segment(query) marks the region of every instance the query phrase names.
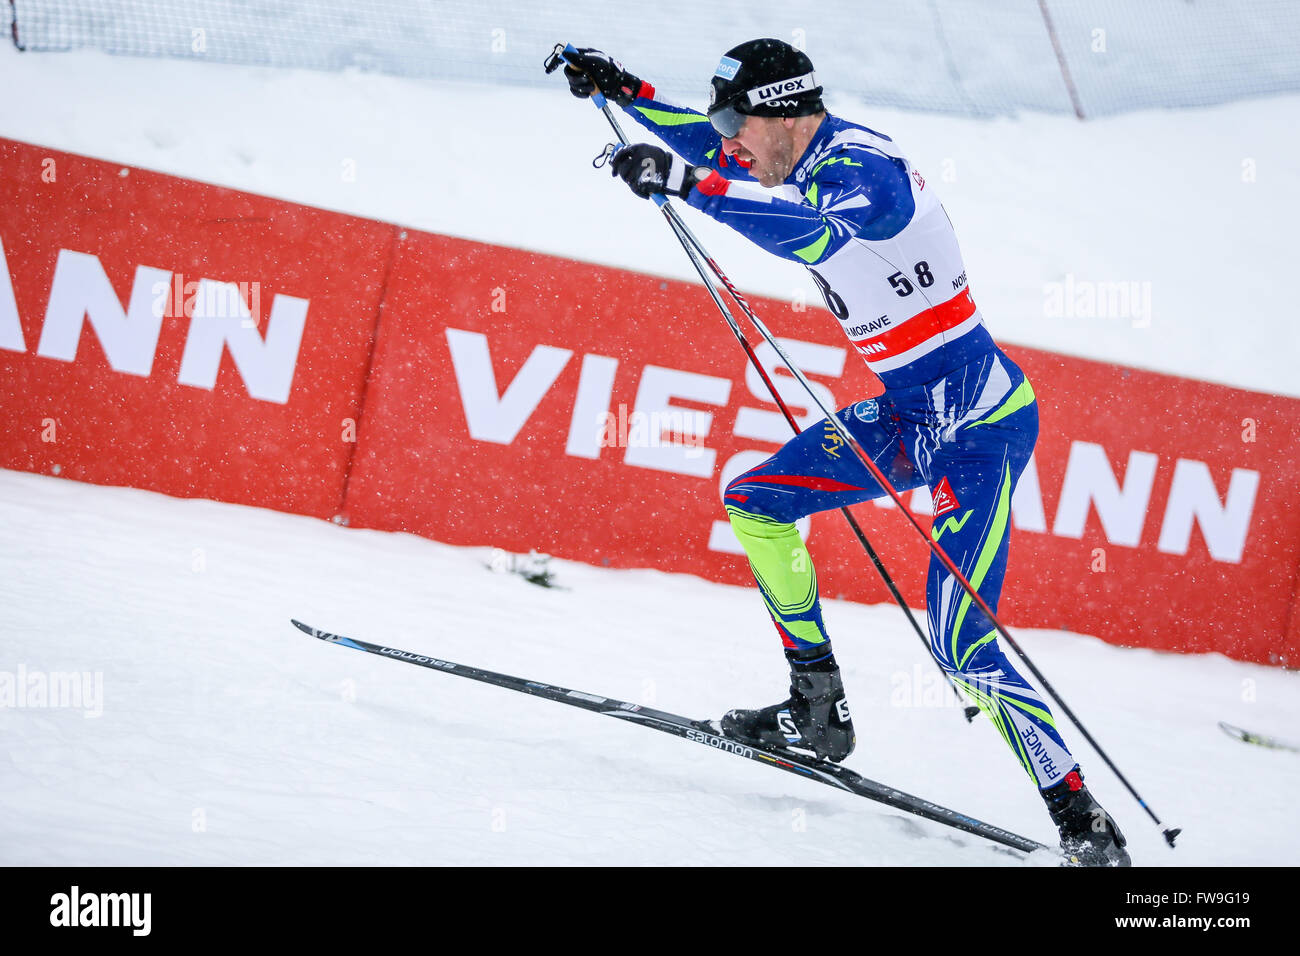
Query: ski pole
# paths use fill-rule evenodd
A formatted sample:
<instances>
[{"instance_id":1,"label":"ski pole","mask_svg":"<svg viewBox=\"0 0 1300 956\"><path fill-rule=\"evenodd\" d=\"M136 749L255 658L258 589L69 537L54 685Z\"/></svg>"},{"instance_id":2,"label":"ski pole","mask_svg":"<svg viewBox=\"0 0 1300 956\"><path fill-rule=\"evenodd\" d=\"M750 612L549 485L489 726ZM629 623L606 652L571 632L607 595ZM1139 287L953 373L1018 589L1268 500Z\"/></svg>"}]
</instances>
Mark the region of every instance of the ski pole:
<instances>
[{"instance_id":1,"label":"ski pole","mask_svg":"<svg viewBox=\"0 0 1300 956\"><path fill-rule=\"evenodd\" d=\"M656 195L655 200L674 226L674 232L688 241L730 293L745 315L822 412L833 428L900 510L933 554L962 587L1054 700L1079 731L1158 827L1163 825L1159 818L1022 649L986 602L939 544L926 531L881 470L814 391L807 379L698 240L662 195ZM623 143L628 143L603 96L598 92L592 97ZM547 62L549 73L562 60L561 53L577 53L570 45L558 45ZM1170 847L1174 847L1180 828L1166 828L1161 831Z\"/></svg>"},{"instance_id":2,"label":"ski pole","mask_svg":"<svg viewBox=\"0 0 1300 956\"><path fill-rule=\"evenodd\" d=\"M665 196L656 194L652 197L664 215L725 321L795 434L802 431L731 312L718 293L699 257L707 254L693 238ZM926 649L927 657L939 665L929 647L928 639L889 573L859 524L847 507L841 507L839 511L848 523L894 600L903 611L912 628ZM611 126L621 145L627 145L628 141L604 96L598 92L591 97ZM941 667L940 672L963 710L963 715L969 724L980 711L977 706L967 703L950 674ZM722 280L730 295L748 311L748 307L738 290L730 283L710 259L708 264ZM546 62L547 71L552 72L562 60L561 54L574 51L572 46L558 45ZM609 149L595 160L597 166L611 155Z\"/></svg>"}]
</instances>

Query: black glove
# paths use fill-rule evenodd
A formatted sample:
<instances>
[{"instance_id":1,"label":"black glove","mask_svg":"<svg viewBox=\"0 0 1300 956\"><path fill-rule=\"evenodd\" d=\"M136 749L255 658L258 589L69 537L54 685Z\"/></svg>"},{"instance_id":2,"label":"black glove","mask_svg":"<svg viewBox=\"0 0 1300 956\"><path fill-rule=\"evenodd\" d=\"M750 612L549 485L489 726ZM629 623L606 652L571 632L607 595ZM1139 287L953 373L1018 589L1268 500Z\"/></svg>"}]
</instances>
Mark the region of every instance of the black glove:
<instances>
[{"instance_id":1,"label":"black glove","mask_svg":"<svg viewBox=\"0 0 1300 956\"><path fill-rule=\"evenodd\" d=\"M565 75L573 95L579 98L588 98L599 90L610 100L621 106L627 106L635 99L642 83L639 78L623 70L622 65L601 51L582 47L576 55L570 54L566 55Z\"/></svg>"},{"instance_id":2,"label":"black glove","mask_svg":"<svg viewBox=\"0 0 1300 956\"><path fill-rule=\"evenodd\" d=\"M620 176L639 197L648 198L656 192L685 198L698 182L709 175L710 167L690 165L661 148L650 144L641 143L618 149L611 161L611 175Z\"/></svg>"}]
</instances>

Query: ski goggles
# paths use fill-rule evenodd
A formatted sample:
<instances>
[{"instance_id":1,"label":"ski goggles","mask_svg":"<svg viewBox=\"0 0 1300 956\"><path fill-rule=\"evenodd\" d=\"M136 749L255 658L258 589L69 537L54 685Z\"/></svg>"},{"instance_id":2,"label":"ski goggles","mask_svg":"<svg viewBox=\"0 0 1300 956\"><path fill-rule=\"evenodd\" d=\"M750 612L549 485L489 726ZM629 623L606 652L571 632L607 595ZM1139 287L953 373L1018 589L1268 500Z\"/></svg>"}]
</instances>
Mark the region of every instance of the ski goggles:
<instances>
[{"instance_id":1,"label":"ski goggles","mask_svg":"<svg viewBox=\"0 0 1300 956\"><path fill-rule=\"evenodd\" d=\"M759 110L765 115L786 116L805 115L821 108L821 87L817 86L816 73L810 72L801 76L766 84L733 95L722 103L711 107L707 112L708 119L715 130L724 138L734 138L740 133L748 116ZM752 112L743 113L736 107L740 103L745 103Z\"/></svg>"},{"instance_id":2,"label":"ski goggles","mask_svg":"<svg viewBox=\"0 0 1300 956\"><path fill-rule=\"evenodd\" d=\"M710 123L716 132L725 139L735 138L740 132L748 118L747 114L740 113L732 102L710 109L707 114Z\"/></svg>"}]
</instances>

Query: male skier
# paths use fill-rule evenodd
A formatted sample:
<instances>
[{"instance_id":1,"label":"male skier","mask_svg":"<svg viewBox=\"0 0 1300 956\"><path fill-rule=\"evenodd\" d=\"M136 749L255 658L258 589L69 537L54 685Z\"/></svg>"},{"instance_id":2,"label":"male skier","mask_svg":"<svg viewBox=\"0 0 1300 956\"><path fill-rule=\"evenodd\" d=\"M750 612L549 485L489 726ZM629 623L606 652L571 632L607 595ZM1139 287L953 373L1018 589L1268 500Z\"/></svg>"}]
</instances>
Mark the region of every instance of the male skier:
<instances>
[{"instance_id":1,"label":"male skier","mask_svg":"<svg viewBox=\"0 0 1300 956\"><path fill-rule=\"evenodd\" d=\"M932 535L995 612L1008 558L1010 497L1037 441L1038 415L1033 389L1021 370L993 343L972 294L953 228L933 189L889 137L826 113L811 60L781 40L758 38L727 51L711 80L708 115L657 99L654 88L599 51L587 48L567 57L566 76L575 97L601 91L676 152L643 143L618 150L611 167L640 197L667 193L731 227L767 251L805 265L847 337L887 388L883 395L842 408L835 414L899 492L926 484L935 502ZM722 500L783 643L791 675L790 699L761 709L729 711L721 721L725 734L757 745L801 748L837 762L853 752L855 737L838 668L822 618L815 574L810 562L791 560L805 549L793 522L809 514L881 497L885 491L826 421L791 439L768 460L727 484ZM1043 795L1068 857L1083 865L1129 865L1124 836L1089 792L1044 700L1003 655L992 624L934 555L926 579L931 650L939 663L987 713Z\"/></svg>"}]
</instances>

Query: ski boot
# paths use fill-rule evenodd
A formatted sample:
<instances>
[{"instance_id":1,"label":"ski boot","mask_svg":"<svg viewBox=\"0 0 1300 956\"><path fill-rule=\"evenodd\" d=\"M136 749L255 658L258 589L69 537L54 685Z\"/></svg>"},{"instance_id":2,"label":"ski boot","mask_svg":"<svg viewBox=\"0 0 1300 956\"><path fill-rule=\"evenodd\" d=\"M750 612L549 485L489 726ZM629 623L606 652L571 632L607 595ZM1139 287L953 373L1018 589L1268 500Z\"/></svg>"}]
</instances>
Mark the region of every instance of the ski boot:
<instances>
[{"instance_id":1,"label":"ski boot","mask_svg":"<svg viewBox=\"0 0 1300 956\"><path fill-rule=\"evenodd\" d=\"M1053 821L1060 831L1061 846L1069 866L1103 866L1126 867L1131 865L1130 857L1125 849L1126 839L1113 820L1095 800L1083 783L1082 776L1078 770L1073 770L1060 782L1041 792Z\"/></svg>"},{"instance_id":2,"label":"ski boot","mask_svg":"<svg viewBox=\"0 0 1300 956\"><path fill-rule=\"evenodd\" d=\"M838 667L828 648L818 648L819 657L810 661L800 660L787 651L791 673L790 697L786 701L756 710L731 710L722 718L721 727L724 734L739 741L769 748L797 748L810 751L819 758L839 762L853 751L856 740Z\"/></svg>"}]
</instances>

